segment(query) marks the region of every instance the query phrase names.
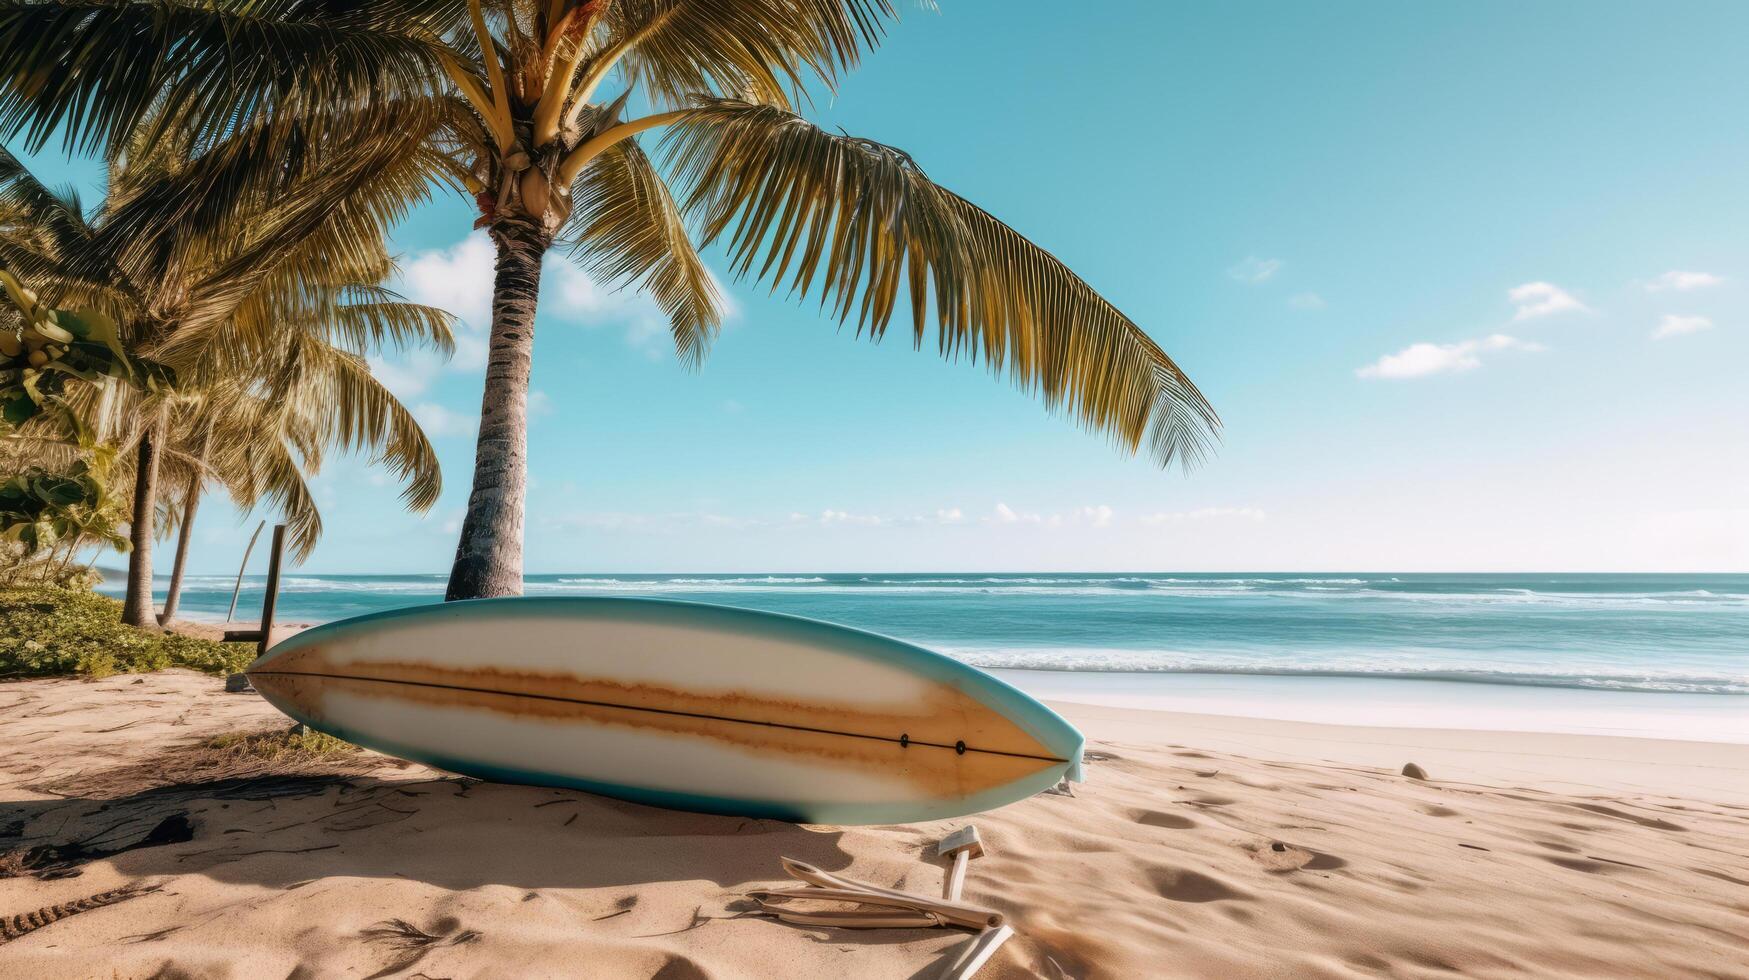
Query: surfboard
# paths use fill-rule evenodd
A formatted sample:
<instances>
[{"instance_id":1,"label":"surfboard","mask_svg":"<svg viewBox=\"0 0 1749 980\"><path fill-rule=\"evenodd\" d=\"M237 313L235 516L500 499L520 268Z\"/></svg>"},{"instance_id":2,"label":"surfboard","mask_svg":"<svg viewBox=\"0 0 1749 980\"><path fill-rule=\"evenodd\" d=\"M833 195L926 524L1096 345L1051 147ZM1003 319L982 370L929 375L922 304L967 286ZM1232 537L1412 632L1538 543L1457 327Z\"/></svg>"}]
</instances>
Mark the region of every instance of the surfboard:
<instances>
[{"instance_id":1,"label":"surfboard","mask_svg":"<svg viewBox=\"0 0 1749 980\"><path fill-rule=\"evenodd\" d=\"M318 626L276 644L245 670L252 684L274 707L313 728L398 757L489 780L576 788L635 802L687 810L832 824L900 823L944 818L992 809L1079 776L1083 736L1050 709L999 679L949 657L896 639L805 618L690 602L600 597L534 597L453 602L381 612Z\"/></svg>"}]
</instances>

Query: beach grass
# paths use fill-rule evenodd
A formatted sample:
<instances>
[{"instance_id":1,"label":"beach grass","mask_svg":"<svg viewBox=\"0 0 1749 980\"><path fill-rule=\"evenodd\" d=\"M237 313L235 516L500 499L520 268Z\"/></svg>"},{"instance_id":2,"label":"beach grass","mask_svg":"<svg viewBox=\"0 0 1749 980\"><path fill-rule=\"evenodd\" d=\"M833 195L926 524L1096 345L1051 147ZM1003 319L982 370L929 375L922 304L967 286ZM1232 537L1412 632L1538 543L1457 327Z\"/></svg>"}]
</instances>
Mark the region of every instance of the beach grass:
<instances>
[{"instance_id":1,"label":"beach grass","mask_svg":"<svg viewBox=\"0 0 1749 980\"><path fill-rule=\"evenodd\" d=\"M216 675L239 671L255 657L253 644L227 643L170 633L151 633L121 623L121 603L88 590L36 586L0 591L0 677L80 676L98 678L120 673L150 672L178 666Z\"/></svg>"},{"instance_id":2,"label":"beach grass","mask_svg":"<svg viewBox=\"0 0 1749 980\"><path fill-rule=\"evenodd\" d=\"M357 752L357 746L333 736L312 730L293 727L282 730L226 733L215 736L205 743L205 748L217 752L271 762L311 758Z\"/></svg>"}]
</instances>

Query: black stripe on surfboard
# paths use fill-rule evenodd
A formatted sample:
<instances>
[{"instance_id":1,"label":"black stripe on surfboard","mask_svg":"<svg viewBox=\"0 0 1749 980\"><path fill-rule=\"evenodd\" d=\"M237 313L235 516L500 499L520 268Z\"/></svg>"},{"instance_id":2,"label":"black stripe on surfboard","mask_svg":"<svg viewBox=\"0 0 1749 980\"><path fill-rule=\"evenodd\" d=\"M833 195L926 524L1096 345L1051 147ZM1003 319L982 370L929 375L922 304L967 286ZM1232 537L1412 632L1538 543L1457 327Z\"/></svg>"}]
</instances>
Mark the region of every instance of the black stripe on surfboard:
<instances>
[{"instance_id":1,"label":"black stripe on surfboard","mask_svg":"<svg viewBox=\"0 0 1749 980\"><path fill-rule=\"evenodd\" d=\"M905 746L921 746L942 748L959 752L963 742L950 744L917 740L904 735L893 737L687 711L628 705L613 702L431 682L368 677L329 673L274 671L251 671L249 676L275 676L306 677L402 685L474 693L479 693L608 708L704 720L711 720L752 725L816 734L823 734L888 742ZM965 745L963 753L977 753L1058 763L1069 761L1058 757L980 748Z\"/></svg>"}]
</instances>

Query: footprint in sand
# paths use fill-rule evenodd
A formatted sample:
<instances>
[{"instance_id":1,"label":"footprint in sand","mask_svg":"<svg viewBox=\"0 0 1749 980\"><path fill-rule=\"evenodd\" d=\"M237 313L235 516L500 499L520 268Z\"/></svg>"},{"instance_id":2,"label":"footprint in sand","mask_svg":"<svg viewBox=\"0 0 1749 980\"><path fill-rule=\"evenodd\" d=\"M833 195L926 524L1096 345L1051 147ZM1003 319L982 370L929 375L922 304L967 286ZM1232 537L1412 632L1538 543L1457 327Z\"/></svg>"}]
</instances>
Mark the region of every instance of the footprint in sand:
<instances>
[{"instance_id":1,"label":"footprint in sand","mask_svg":"<svg viewBox=\"0 0 1749 980\"><path fill-rule=\"evenodd\" d=\"M1420 811L1430 816L1441 817L1449 817L1461 815L1460 811L1444 806L1431 804L1422 807Z\"/></svg>"},{"instance_id":2,"label":"footprint in sand","mask_svg":"<svg viewBox=\"0 0 1749 980\"><path fill-rule=\"evenodd\" d=\"M1605 816L1634 823L1649 828L1671 831L1687 831L1684 826L1662 819L1646 817L1610 807L1597 804L1577 803L1569 803L1572 807Z\"/></svg>"},{"instance_id":3,"label":"footprint in sand","mask_svg":"<svg viewBox=\"0 0 1749 980\"><path fill-rule=\"evenodd\" d=\"M1272 873L1287 873L1300 870L1332 870L1345 867L1347 862L1340 858L1277 841L1258 841L1240 845L1261 867Z\"/></svg>"},{"instance_id":4,"label":"footprint in sand","mask_svg":"<svg viewBox=\"0 0 1749 980\"><path fill-rule=\"evenodd\" d=\"M1749 880L1741 879L1725 873L1705 868L1691 868L1694 872L1721 880L1744 887L1749 888Z\"/></svg>"},{"instance_id":5,"label":"footprint in sand","mask_svg":"<svg viewBox=\"0 0 1749 980\"><path fill-rule=\"evenodd\" d=\"M1187 817L1155 810L1137 810L1132 815L1132 819L1136 822L1144 825L1178 830L1187 829L1197 826L1197 822Z\"/></svg>"},{"instance_id":6,"label":"footprint in sand","mask_svg":"<svg viewBox=\"0 0 1749 980\"><path fill-rule=\"evenodd\" d=\"M1609 874L1618 873L1624 869L1648 870L1635 865L1589 856L1585 858L1544 857L1546 861L1557 866L1571 870L1594 874Z\"/></svg>"},{"instance_id":7,"label":"footprint in sand","mask_svg":"<svg viewBox=\"0 0 1749 980\"><path fill-rule=\"evenodd\" d=\"M1233 804L1237 801L1227 797L1210 794L1198 794L1200 795L1181 801L1187 805L1201 807L1219 807Z\"/></svg>"},{"instance_id":8,"label":"footprint in sand","mask_svg":"<svg viewBox=\"0 0 1749 980\"><path fill-rule=\"evenodd\" d=\"M1192 870L1167 866L1157 866L1148 870L1149 881L1161 896L1173 901L1192 903L1202 903L1226 900L1248 900L1252 897L1247 893L1237 889L1216 878Z\"/></svg>"},{"instance_id":9,"label":"footprint in sand","mask_svg":"<svg viewBox=\"0 0 1749 980\"><path fill-rule=\"evenodd\" d=\"M665 962L652 976L652 980L708 980L709 974L690 959L676 954L670 954Z\"/></svg>"}]
</instances>

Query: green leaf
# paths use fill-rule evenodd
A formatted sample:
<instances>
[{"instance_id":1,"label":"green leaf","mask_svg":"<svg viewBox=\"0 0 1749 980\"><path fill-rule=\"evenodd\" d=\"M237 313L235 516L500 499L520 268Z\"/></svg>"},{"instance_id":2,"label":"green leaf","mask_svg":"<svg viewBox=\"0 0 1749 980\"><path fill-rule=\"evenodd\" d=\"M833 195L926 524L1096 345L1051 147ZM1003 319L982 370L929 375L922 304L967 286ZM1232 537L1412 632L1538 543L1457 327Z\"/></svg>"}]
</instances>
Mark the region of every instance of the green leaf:
<instances>
[{"instance_id":1,"label":"green leaf","mask_svg":"<svg viewBox=\"0 0 1749 980\"><path fill-rule=\"evenodd\" d=\"M81 340L103 343L120 361L127 362L127 356L120 343L117 323L105 314L90 309L76 310L56 309L58 324Z\"/></svg>"}]
</instances>

